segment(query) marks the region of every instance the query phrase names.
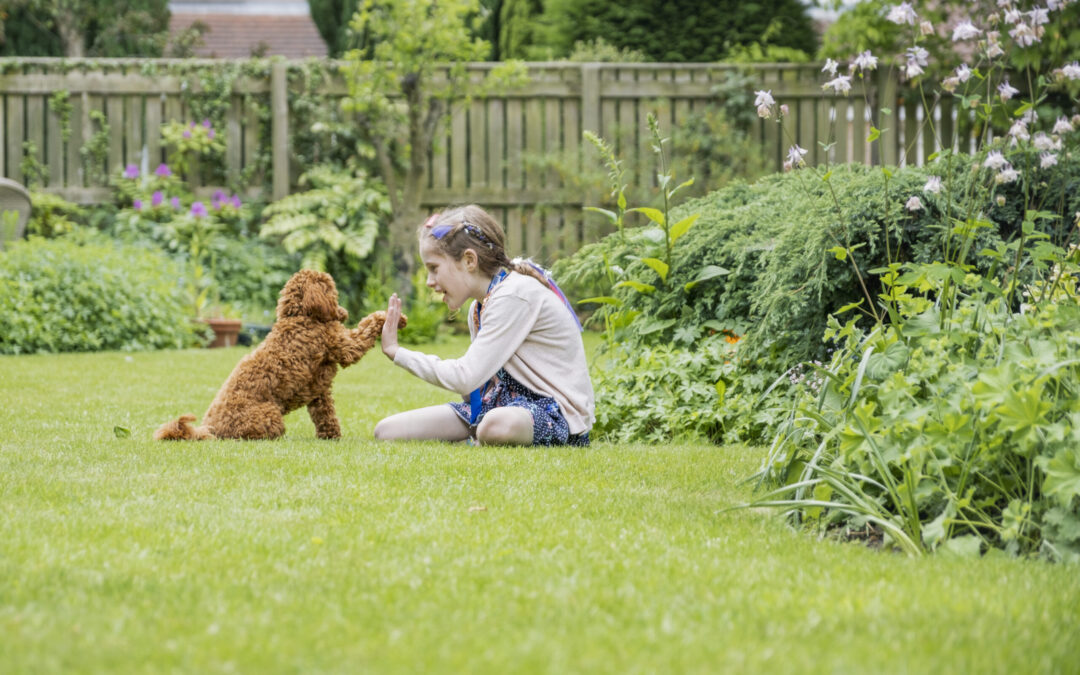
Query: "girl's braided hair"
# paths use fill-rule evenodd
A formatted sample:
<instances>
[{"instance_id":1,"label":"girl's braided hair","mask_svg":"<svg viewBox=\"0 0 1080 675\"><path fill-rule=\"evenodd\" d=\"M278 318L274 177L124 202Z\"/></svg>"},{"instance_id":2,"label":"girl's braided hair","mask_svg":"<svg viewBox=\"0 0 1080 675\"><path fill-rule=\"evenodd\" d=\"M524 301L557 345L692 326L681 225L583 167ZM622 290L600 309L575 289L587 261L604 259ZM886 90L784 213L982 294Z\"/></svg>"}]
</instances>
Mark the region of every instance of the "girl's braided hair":
<instances>
[{"instance_id":1,"label":"girl's braided hair","mask_svg":"<svg viewBox=\"0 0 1080 675\"><path fill-rule=\"evenodd\" d=\"M454 260L460 260L467 249L471 249L477 254L479 270L484 274L493 275L502 267L533 277L547 285L544 275L527 261L517 258L510 260L505 249L505 235L501 226L488 212L476 205L463 205L434 214L417 230L420 240L431 239L440 252Z\"/></svg>"}]
</instances>

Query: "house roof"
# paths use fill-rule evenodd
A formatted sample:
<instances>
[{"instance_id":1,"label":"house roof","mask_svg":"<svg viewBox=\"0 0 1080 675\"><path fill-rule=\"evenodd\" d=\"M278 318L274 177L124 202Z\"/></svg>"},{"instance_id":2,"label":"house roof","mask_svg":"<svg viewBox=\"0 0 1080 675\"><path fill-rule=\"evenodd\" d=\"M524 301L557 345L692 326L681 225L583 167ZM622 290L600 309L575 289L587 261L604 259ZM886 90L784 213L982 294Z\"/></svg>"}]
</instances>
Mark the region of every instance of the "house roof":
<instances>
[{"instance_id":1,"label":"house roof","mask_svg":"<svg viewBox=\"0 0 1080 675\"><path fill-rule=\"evenodd\" d=\"M171 13L170 33L175 34L189 27L196 21L203 21L210 29L203 37L205 45L195 50L197 57L246 58L256 53L267 56L280 55L288 58L327 57L327 47L310 16L307 0L172 0L169 5Z\"/></svg>"}]
</instances>

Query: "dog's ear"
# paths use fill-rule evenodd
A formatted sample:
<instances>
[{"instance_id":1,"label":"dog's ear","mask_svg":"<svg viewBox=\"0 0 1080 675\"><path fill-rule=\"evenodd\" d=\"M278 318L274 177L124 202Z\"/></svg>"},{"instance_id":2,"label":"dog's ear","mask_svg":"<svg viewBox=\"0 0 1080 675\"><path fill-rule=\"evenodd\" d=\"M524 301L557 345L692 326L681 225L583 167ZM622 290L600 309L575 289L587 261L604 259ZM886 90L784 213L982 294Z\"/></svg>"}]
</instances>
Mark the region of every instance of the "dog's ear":
<instances>
[{"instance_id":1,"label":"dog's ear","mask_svg":"<svg viewBox=\"0 0 1080 675\"><path fill-rule=\"evenodd\" d=\"M330 322L339 320L338 307L335 287L332 278L325 274L319 274L318 278L311 279L304 285L302 305L303 313L318 321Z\"/></svg>"}]
</instances>

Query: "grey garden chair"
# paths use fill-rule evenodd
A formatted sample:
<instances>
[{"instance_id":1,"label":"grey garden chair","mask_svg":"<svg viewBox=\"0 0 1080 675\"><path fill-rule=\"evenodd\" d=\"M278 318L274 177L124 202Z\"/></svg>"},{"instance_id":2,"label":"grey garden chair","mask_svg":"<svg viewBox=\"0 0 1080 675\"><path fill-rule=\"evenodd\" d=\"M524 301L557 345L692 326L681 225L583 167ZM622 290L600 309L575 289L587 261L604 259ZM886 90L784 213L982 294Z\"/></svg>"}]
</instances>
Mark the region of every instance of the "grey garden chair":
<instances>
[{"instance_id":1,"label":"grey garden chair","mask_svg":"<svg viewBox=\"0 0 1080 675\"><path fill-rule=\"evenodd\" d=\"M0 248L3 248L5 242L20 239L23 233L31 212L31 202L29 193L24 186L13 180L6 178L0 178ZM7 217L3 217L9 212L14 212L18 214L13 227Z\"/></svg>"}]
</instances>

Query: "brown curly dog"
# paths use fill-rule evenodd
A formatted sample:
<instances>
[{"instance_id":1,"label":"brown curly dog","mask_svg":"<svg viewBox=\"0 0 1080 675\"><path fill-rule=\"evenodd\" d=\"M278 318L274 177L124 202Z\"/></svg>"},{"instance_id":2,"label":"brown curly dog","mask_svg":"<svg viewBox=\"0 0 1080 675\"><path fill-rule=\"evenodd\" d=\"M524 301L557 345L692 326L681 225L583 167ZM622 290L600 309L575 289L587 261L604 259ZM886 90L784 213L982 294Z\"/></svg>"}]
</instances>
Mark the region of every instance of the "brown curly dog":
<instances>
[{"instance_id":1,"label":"brown curly dog","mask_svg":"<svg viewBox=\"0 0 1080 675\"><path fill-rule=\"evenodd\" d=\"M347 318L347 311L338 305L338 294L332 277L322 272L302 270L291 277L280 293L275 324L263 343L239 362L215 397L204 417L202 426L194 427L195 416L189 414L163 425L153 434L156 440L200 440L214 438L245 439L273 439L285 434L283 415L307 405L319 439L340 438L340 428L330 390L339 366L346 367L358 361L374 344L381 332L385 317L385 311L375 312L362 319L354 330L346 329L342 322ZM403 328L407 320L403 316L399 325Z\"/></svg>"}]
</instances>

